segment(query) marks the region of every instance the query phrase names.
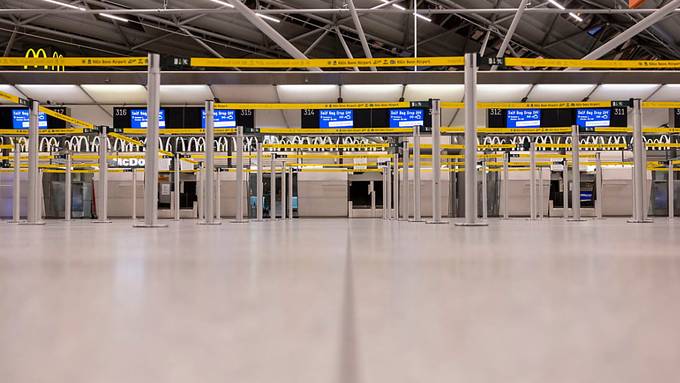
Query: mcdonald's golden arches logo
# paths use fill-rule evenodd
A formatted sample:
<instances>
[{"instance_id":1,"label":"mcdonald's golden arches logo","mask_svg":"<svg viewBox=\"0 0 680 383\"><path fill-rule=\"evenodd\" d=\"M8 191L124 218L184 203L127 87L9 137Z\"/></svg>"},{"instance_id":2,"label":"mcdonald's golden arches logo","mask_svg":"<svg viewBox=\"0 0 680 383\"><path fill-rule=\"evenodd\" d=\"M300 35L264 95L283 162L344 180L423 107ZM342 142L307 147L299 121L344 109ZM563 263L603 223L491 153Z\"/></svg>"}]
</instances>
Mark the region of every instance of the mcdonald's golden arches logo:
<instances>
[{"instance_id":1,"label":"mcdonald's golden arches logo","mask_svg":"<svg viewBox=\"0 0 680 383\"><path fill-rule=\"evenodd\" d=\"M31 48L26 51L25 58L47 58L48 56L47 52L42 47L37 50ZM61 71L65 71L65 67L57 65L44 65L44 69L46 70ZM56 51L52 53L52 58L63 58L63 56ZM23 69L28 69L29 65L25 65ZM33 68L38 68L38 65L34 65Z\"/></svg>"}]
</instances>

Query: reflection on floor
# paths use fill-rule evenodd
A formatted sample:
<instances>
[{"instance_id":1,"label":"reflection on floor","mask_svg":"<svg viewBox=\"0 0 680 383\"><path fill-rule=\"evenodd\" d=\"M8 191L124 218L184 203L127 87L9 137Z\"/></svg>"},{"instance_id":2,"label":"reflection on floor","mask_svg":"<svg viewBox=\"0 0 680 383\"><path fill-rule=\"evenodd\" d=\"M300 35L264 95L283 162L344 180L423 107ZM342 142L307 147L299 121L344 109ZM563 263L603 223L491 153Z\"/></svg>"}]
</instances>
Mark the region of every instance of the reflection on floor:
<instances>
[{"instance_id":1,"label":"reflection on floor","mask_svg":"<svg viewBox=\"0 0 680 383\"><path fill-rule=\"evenodd\" d=\"M264 382L467 382L669 382L680 376L680 225L659 218L655 224L631 225L620 219L571 223L556 219L533 222L525 220L491 221L489 227L462 228L451 225L431 225L364 219L338 219L199 226L192 221L170 222L167 229L132 229L129 220L99 226L84 222L50 222L41 228L3 224L0 239L0 381L9 383Z\"/></svg>"}]
</instances>

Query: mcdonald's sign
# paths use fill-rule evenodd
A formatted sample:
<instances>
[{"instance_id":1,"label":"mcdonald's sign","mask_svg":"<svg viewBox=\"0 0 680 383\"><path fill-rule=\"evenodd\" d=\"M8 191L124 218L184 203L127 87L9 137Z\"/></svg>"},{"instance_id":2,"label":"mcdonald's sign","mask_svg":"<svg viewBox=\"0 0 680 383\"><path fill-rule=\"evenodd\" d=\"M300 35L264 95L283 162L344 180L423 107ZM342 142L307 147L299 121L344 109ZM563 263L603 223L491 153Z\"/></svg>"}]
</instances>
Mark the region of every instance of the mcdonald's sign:
<instances>
[{"instance_id":1,"label":"mcdonald's sign","mask_svg":"<svg viewBox=\"0 0 680 383\"><path fill-rule=\"evenodd\" d=\"M31 48L26 51L25 58L47 58L48 56L47 52L42 48L36 49ZM50 66L45 64L44 68L45 70L62 71L66 70L64 66L54 65ZM53 58L62 58L62 55L55 51L51 54ZM25 65L23 69L28 69L29 65ZM38 68L38 65L34 65L33 68Z\"/></svg>"}]
</instances>

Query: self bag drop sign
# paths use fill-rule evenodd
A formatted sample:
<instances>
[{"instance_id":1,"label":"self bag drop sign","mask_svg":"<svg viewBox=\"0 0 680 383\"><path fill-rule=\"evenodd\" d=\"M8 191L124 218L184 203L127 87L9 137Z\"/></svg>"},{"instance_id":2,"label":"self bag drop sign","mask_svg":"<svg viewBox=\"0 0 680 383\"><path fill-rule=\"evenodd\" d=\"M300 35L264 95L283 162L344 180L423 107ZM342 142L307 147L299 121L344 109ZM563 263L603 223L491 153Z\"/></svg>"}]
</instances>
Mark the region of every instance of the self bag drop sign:
<instances>
[{"instance_id":1,"label":"self bag drop sign","mask_svg":"<svg viewBox=\"0 0 680 383\"><path fill-rule=\"evenodd\" d=\"M353 110L320 110L319 115L319 128L352 128L354 124L353 121Z\"/></svg>"}]
</instances>

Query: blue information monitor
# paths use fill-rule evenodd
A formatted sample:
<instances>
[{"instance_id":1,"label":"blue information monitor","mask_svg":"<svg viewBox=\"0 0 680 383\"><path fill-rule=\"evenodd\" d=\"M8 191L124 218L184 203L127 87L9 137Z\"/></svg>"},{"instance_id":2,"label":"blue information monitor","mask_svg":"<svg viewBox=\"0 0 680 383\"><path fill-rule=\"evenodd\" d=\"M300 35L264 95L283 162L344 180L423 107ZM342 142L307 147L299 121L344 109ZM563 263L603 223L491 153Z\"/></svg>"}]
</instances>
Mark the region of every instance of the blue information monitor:
<instances>
[{"instance_id":1,"label":"blue information monitor","mask_svg":"<svg viewBox=\"0 0 680 383\"><path fill-rule=\"evenodd\" d=\"M148 125L147 109L130 109L130 128L147 129ZM165 113L164 109L159 109L159 128L165 128Z\"/></svg>"},{"instance_id":2,"label":"blue information monitor","mask_svg":"<svg viewBox=\"0 0 680 383\"><path fill-rule=\"evenodd\" d=\"M214 128L231 128L236 127L236 111L234 110L214 109ZM206 113L204 108L202 111L202 128L206 128Z\"/></svg>"},{"instance_id":3,"label":"blue information monitor","mask_svg":"<svg viewBox=\"0 0 680 383\"><path fill-rule=\"evenodd\" d=\"M12 109L12 127L15 129L29 129L30 121L30 114L29 109ZM38 124L40 129L47 129L47 116L44 112L39 112L38 117Z\"/></svg>"},{"instance_id":4,"label":"blue information monitor","mask_svg":"<svg viewBox=\"0 0 680 383\"><path fill-rule=\"evenodd\" d=\"M390 109L390 118L389 120L390 128L400 128L418 126L424 126L424 118L425 114L423 109Z\"/></svg>"},{"instance_id":5,"label":"blue information monitor","mask_svg":"<svg viewBox=\"0 0 680 383\"><path fill-rule=\"evenodd\" d=\"M319 111L319 128L352 128L354 124L353 123L353 110L331 109L324 109Z\"/></svg>"},{"instance_id":6,"label":"blue information monitor","mask_svg":"<svg viewBox=\"0 0 680 383\"><path fill-rule=\"evenodd\" d=\"M541 113L540 109L508 109L507 111L506 126L509 128L535 128L540 127L541 123Z\"/></svg>"},{"instance_id":7,"label":"blue information monitor","mask_svg":"<svg viewBox=\"0 0 680 383\"><path fill-rule=\"evenodd\" d=\"M576 116L576 122L577 126L581 128L602 127L609 127L611 122L611 109L605 108L600 109L577 109Z\"/></svg>"}]
</instances>

